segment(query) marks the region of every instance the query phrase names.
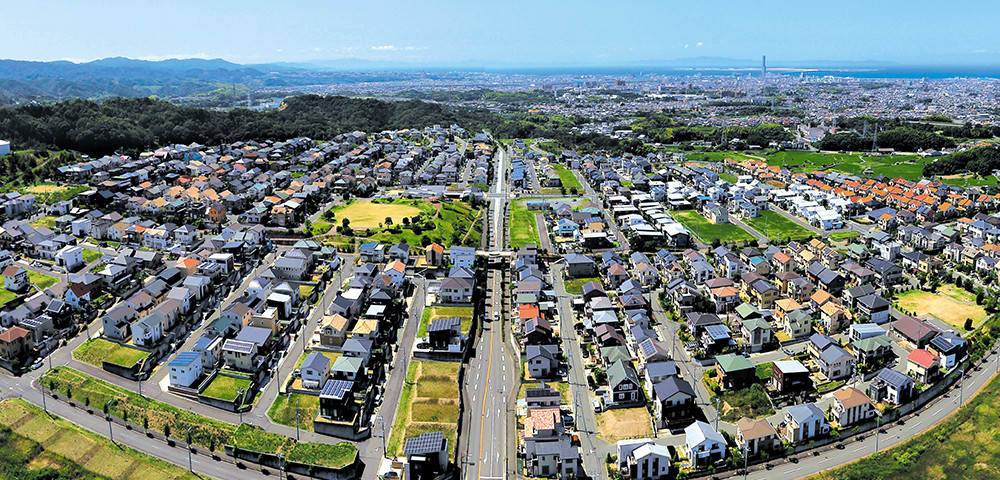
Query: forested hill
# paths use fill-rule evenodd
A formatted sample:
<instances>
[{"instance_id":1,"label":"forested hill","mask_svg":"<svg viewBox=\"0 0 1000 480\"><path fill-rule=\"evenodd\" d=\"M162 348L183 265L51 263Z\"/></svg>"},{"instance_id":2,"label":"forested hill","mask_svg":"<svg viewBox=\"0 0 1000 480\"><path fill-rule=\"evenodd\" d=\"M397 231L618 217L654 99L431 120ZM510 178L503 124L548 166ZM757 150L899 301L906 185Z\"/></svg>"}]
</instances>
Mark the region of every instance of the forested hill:
<instances>
[{"instance_id":1,"label":"forested hill","mask_svg":"<svg viewBox=\"0 0 1000 480\"><path fill-rule=\"evenodd\" d=\"M177 106L167 102L146 98L117 98L98 103L92 101L76 100L47 105L30 105L0 108L0 137L11 141L16 149L33 148L70 149L96 156L122 151L135 152L173 143L198 143L209 145L244 140L284 139L302 136L318 139L329 139L341 133L357 130L366 131L458 124L473 132L503 122L488 111L456 109L438 104L415 101L397 102L330 96L305 95L286 99L282 109L261 112L242 109L217 111Z\"/></svg>"}]
</instances>

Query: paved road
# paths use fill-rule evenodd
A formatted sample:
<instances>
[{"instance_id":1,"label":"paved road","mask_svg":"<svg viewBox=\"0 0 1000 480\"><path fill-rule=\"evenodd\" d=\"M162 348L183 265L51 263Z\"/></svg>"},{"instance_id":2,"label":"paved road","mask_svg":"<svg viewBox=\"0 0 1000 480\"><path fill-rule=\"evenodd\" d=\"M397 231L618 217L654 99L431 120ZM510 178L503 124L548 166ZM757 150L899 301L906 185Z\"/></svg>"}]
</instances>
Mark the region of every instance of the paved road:
<instances>
[{"instance_id":1,"label":"paved road","mask_svg":"<svg viewBox=\"0 0 1000 480\"><path fill-rule=\"evenodd\" d=\"M568 359L568 374L577 431L581 441L580 450L584 471L592 478L607 480L607 471L603 462L607 455L614 450L614 445L598 437L598 430L587 379L587 373L583 365L583 355L580 341L574 328L574 318L571 303L572 295L566 293L563 278L564 265L559 263L552 266L553 283L558 302L560 336L563 340L563 349Z\"/></svg>"},{"instance_id":2,"label":"paved road","mask_svg":"<svg viewBox=\"0 0 1000 480\"><path fill-rule=\"evenodd\" d=\"M464 400L467 406L468 418L466 434L467 441L464 458L460 458L467 479L498 479L511 478L516 467L513 406L516 393L517 366L505 339L509 338L503 319L503 299L504 285L500 271L494 270L489 273L487 309L480 336L475 346L477 354L470 361L465 375ZM504 225L504 215L508 199L505 185L506 161L506 149L499 148L496 157L497 169L496 180L493 190L494 195L491 206L490 240L490 251L503 250L505 246ZM495 311L501 320L494 322Z\"/></svg>"},{"instance_id":3,"label":"paved road","mask_svg":"<svg viewBox=\"0 0 1000 480\"><path fill-rule=\"evenodd\" d=\"M730 214L729 217L729 221L733 224L745 230L756 238L760 245L766 245L770 243L770 240L763 234L754 228L749 225L745 223L740 219L734 215Z\"/></svg>"}]
</instances>

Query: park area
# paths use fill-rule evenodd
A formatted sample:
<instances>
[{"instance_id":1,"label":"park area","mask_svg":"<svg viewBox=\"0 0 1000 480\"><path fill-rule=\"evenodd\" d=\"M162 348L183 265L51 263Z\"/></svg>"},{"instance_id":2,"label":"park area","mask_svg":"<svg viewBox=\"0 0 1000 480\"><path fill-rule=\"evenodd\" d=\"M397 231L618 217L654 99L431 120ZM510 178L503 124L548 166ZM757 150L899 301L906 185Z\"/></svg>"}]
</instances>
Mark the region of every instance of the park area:
<instances>
[{"instance_id":1,"label":"park area","mask_svg":"<svg viewBox=\"0 0 1000 480\"><path fill-rule=\"evenodd\" d=\"M709 245L716 240L724 244L729 243L748 242L756 238L745 230L731 223L714 224L709 222L701 213L693 210L685 210L683 211L671 211L670 214L673 218L682 224L703 243Z\"/></svg>"},{"instance_id":2,"label":"park area","mask_svg":"<svg viewBox=\"0 0 1000 480\"><path fill-rule=\"evenodd\" d=\"M919 180L922 176L923 167L932 161L932 158L913 155L874 156L861 153L845 153L794 151L781 151L767 156L767 164L781 166L795 172L808 172L824 170L833 170L856 175L881 175L891 178L901 177L910 180Z\"/></svg>"},{"instance_id":3,"label":"park area","mask_svg":"<svg viewBox=\"0 0 1000 480\"><path fill-rule=\"evenodd\" d=\"M4 453L0 458L0 469L5 473L4 478L18 479L23 478L51 479L72 478L108 478L128 480L165 480L196 479L200 477L182 468L116 443L81 428L57 416L47 415L38 408L20 399L6 399L0 407L0 424L9 429L0 431L0 448Z\"/></svg>"},{"instance_id":4,"label":"park area","mask_svg":"<svg viewBox=\"0 0 1000 480\"><path fill-rule=\"evenodd\" d=\"M917 316L931 316L949 324L957 329L964 329L965 319L972 319L973 326L977 326L987 318L987 314L984 308L976 304L975 296L961 289L956 288L953 284L947 284L939 287L937 293L916 289L897 295L897 308Z\"/></svg>"},{"instance_id":5,"label":"park area","mask_svg":"<svg viewBox=\"0 0 1000 480\"><path fill-rule=\"evenodd\" d=\"M610 442L616 442L620 440L639 438L647 438L653 436L652 425L648 410L644 407L635 407L633 408L616 408L607 410L597 415L597 427L601 437Z\"/></svg>"},{"instance_id":6,"label":"park area","mask_svg":"<svg viewBox=\"0 0 1000 480\"><path fill-rule=\"evenodd\" d=\"M269 453L284 453L287 460L338 468L351 464L356 460L357 448L351 443L324 444L297 442L286 436L267 432L259 428L246 424L239 426L219 421L142 396L100 380L68 367L59 367L47 372L42 379L46 386L62 397L67 397L81 403L101 406L111 401L110 415L130 421L162 434L166 428L172 435L180 435L191 427L192 444L202 448L220 449L225 445L235 445L240 448Z\"/></svg>"},{"instance_id":7,"label":"park area","mask_svg":"<svg viewBox=\"0 0 1000 480\"><path fill-rule=\"evenodd\" d=\"M73 357L77 360L101 368L104 361L129 368L148 357L149 353L144 351L124 346L114 342L101 338L94 338L83 343L73 351Z\"/></svg>"},{"instance_id":8,"label":"park area","mask_svg":"<svg viewBox=\"0 0 1000 480\"><path fill-rule=\"evenodd\" d=\"M468 334L471 324L473 312L473 307L449 307L435 306L424 309L418 329L417 337L421 337L426 336L426 331L431 322L438 319L457 317L461 318L461 322L460 329L462 333Z\"/></svg>"},{"instance_id":9,"label":"park area","mask_svg":"<svg viewBox=\"0 0 1000 480\"><path fill-rule=\"evenodd\" d=\"M762 234L775 243L786 243L792 241L801 241L814 236L813 232L799 225L791 220L776 212L768 210L761 210L757 218L749 218L745 220L748 225Z\"/></svg>"},{"instance_id":10,"label":"park area","mask_svg":"<svg viewBox=\"0 0 1000 480\"><path fill-rule=\"evenodd\" d=\"M431 202L424 200L409 200L400 199L391 201L375 200L354 201L349 204L334 207L322 223L331 223L331 229L323 239L336 244L352 243L355 236L387 243L395 243L403 241L412 246L427 245L423 238L445 245L479 246L482 234L481 210L465 202L450 201L444 202ZM345 235L341 229L345 218L349 223L350 231ZM317 230L314 223L313 234L318 234L325 226ZM392 225L385 224L386 217L391 217Z\"/></svg>"},{"instance_id":11,"label":"park area","mask_svg":"<svg viewBox=\"0 0 1000 480\"><path fill-rule=\"evenodd\" d=\"M423 433L442 431L450 446L455 443L458 417L458 400L459 392L457 383L459 364L454 362L415 361L410 362L388 446L389 455L401 455L406 438L414 437ZM453 456L454 450L449 448L449 456Z\"/></svg>"}]
</instances>

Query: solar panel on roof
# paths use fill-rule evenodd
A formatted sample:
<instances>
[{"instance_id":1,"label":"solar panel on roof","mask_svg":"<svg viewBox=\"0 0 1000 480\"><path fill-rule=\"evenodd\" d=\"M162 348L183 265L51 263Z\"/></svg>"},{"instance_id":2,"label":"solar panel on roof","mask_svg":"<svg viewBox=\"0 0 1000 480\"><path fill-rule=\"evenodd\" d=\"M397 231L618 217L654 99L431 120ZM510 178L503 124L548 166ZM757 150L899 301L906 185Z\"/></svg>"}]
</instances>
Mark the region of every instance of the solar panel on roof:
<instances>
[{"instance_id":1,"label":"solar panel on roof","mask_svg":"<svg viewBox=\"0 0 1000 480\"><path fill-rule=\"evenodd\" d=\"M448 318L435 320L431 322L427 329L427 332L431 332L449 330L454 327L460 325L461 318L457 317Z\"/></svg>"},{"instance_id":2,"label":"solar panel on roof","mask_svg":"<svg viewBox=\"0 0 1000 480\"><path fill-rule=\"evenodd\" d=\"M407 438L404 448L404 455L419 455L433 452L437 452L441 450L444 441L443 432L431 432L424 433L416 437Z\"/></svg>"},{"instance_id":3,"label":"solar panel on roof","mask_svg":"<svg viewBox=\"0 0 1000 480\"><path fill-rule=\"evenodd\" d=\"M341 380L330 380L332 381L327 381L321 393L321 397L331 397L337 399L343 399L345 395L353 389L353 382Z\"/></svg>"},{"instance_id":4,"label":"solar panel on roof","mask_svg":"<svg viewBox=\"0 0 1000 480\"><path fill-rule=\"evenodd\" d=\"M232 351L239 353L251 353L254 345L254 343L235 340L227 340L224 346L224 349Z\"/></svg>"}]
</instances>

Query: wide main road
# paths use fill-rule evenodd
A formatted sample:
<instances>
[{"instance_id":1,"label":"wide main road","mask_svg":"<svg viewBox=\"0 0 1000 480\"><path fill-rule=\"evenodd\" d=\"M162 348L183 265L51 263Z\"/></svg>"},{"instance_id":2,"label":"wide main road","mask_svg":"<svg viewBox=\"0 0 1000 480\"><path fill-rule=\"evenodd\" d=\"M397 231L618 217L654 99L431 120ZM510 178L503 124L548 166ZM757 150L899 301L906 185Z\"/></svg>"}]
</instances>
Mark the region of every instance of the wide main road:
<instances>
[{"instance_id":1,"label":"wide main road","mask_svg":"<svg viewBox=\"0 0 1000 480\"><path fill-rule=\"evenodd\" d=\"M516 442L513 418L514 397L516 393L517 366L505 339L511 338L504 322L503 279L502 270L491 270L488 275L486 308L481 323L483 328L475 346L476 351L467 368L463 387L467 413L465 457L461 459L465 479L501 479L514 477ZM495 183L491 190L490 219L487 230L490 251L502 251L505 247L505 215L508 198L505 183L507 152L501 147L497 151Z\"/></svg>"}]
</instances>

